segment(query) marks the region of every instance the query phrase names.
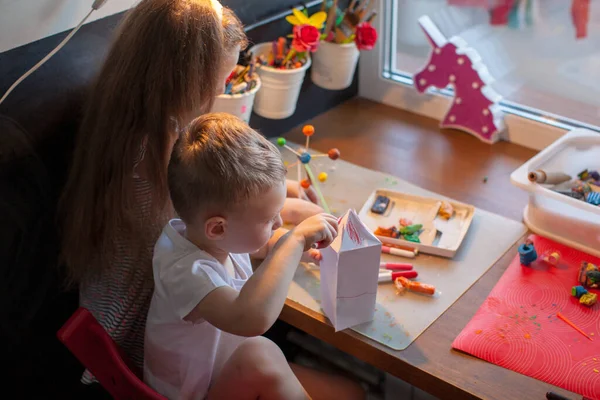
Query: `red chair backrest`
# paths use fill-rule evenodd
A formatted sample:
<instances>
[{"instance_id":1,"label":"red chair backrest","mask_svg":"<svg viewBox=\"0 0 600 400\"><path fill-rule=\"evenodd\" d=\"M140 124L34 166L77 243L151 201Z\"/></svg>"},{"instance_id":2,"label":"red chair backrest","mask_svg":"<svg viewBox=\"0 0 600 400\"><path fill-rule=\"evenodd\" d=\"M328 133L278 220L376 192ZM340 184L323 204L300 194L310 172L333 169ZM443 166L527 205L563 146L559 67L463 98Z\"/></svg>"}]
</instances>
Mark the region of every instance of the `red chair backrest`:
<instances>
[{"instance_id":1,"label":"red chair backrest","mask_svg":"<svg viewBox=\"0 0 600 400\"><path fill-rule=\"evenodd\" d=\"M69 319L58 332L58 338L96 378L101 385L116 399L146 399L151 400L166 399L144 383L127 365L125 356L118 346L87 309L80 307Z\"/></svg>"}]
</instances>

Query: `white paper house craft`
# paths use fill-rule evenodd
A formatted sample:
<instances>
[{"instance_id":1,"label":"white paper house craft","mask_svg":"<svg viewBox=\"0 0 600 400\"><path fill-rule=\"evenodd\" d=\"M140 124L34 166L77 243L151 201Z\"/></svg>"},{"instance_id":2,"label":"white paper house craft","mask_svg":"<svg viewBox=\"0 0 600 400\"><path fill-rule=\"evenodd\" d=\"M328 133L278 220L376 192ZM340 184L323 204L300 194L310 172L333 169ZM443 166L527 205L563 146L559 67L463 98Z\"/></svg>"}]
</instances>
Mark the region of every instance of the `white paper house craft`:
<instances>
[{"instance_id":1,"label":"white paper house craft","mask_svg":"<svg viewBox=\"0 0 600 400\"><path fill-rule=\"evenodd\" d=\"M322 258L320 263L321 277L321 305L325 314L330 320L336 331L370 321L374 318L378 281L379 266L381 254L381 243L360 220L355 211L349 210L342 218L339 224L339 234L330 247L321 250Z\"/></svg>"}]
</instances>

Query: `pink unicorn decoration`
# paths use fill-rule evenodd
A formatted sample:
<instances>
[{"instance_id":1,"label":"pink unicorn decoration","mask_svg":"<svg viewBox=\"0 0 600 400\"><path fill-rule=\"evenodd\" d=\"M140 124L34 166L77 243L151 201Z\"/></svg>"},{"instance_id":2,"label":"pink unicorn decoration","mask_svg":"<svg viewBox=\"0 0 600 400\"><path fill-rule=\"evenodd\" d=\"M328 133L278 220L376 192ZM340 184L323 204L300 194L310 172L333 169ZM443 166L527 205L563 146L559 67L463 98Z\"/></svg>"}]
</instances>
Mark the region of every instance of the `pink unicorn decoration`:
<instances>
[{"instance_id":1,"label":"pink unicorn decoration","mask_svg":"<svg viewBox=\"0 0 600 400\"><path fill-rule=\"evenodd\" d=\"M447 40L429 17L424 16L419 19L419 23L433 49L429 61L425 67L414 76L414 84L418 92L423 93L431 86L442 89L449 85L453 85L455 94L451 107L440 124L440 128L452 128L468 132L486 142L493 143L500 139L500 134L504 130L503 115L498 105L502 97L489 86L493 79L475 49L468 47L466 42L460 37L453 37Z\"/></svg>"}]
</instances>

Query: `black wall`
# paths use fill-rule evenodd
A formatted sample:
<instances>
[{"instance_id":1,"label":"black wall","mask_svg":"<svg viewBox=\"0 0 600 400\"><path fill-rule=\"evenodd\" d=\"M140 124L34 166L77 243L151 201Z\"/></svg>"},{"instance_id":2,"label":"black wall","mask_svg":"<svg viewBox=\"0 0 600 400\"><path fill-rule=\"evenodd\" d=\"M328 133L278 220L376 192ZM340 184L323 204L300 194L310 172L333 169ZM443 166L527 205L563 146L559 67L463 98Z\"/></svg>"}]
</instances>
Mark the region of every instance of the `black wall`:
<instances>
[{"instance_id":1,"label":"black wall","mask_svg":"<svg viewBox=\"0 0 600 400\"><path fill-rule=\"evenodd\" d=\"M111 34L123 15L122 13L87 24L74 36L70 42L36 72L20 84L0 106L0 114L12 118L37 140L55 134L64 121L76 119L85 95L85 90L90 81L98 71L111 40ZM309 71L303 85L296 113L286 120L268 120L253 114L250 124L268 137L280 135L299 124L356 95L358 87L356 78L349 89L341 91L330 91L319 88L311 83ZM4 93L14 81L56 46L68 32L63 32L0 54L0 94ZM301 6L299 2L287 0L229 0L222 3L235 10L244 24L249 25L289 9L294 5ZM291 28L284 18L246 32L253 44L272 40L290 33ZM310 12L315 12L319 7L313 7Z\"/></svg>"},{"instance_id":2,"label":"black wall","mask_svg":"<svg viewBox=\"0 0 600 400\"><path fill-rule=\"evenodd\" d=\"M111 39L111 34L121 18L120 14L85 25L66 46L37 71L18 86L0 107L0 358L11 372L2 374L3 390L8 394L13 387L19 398L48 397L59 395L63 398L90 398L90 393L83 392L78 382L82 367L55 338L56 332L78 305L77 291L65 291L61 285L63 277L58 264L58 235L55 222L56 203L63 185L87 87L99 68ZM269 120L253 115L250 124L268 136L277 136L357 94L357 81L347 90L336 92L323 90L312 84L307 72L296 113L285 120ZM12 83L56 46L68 33L61 33L0 54L0 96ZM251 24L300 4L287 0L230 0L222 3L234 9L245 24ZM272 40L290 32L290 25L283 19L248 31L249 38L256 43Z\"/></svg>"}]
</instances>

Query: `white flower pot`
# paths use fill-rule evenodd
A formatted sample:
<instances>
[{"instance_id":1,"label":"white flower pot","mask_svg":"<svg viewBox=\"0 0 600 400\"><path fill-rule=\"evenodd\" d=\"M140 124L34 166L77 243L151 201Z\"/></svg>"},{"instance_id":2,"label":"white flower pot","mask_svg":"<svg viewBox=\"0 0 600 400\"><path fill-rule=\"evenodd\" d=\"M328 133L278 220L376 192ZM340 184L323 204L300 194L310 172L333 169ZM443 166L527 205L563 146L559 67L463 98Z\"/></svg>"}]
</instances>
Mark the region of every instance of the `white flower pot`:
<instances>
[{"instance_id":1,"label":"white flower pot","mask_svg":"<svg viewBox=\"0 0 600 400\"><path fill-rule=\"evenodd\" d=\"M307 61L302 67L293 69L278 69L268 66L260 66L257 71L262 82L262 89L257 93L254 106L254 112L263 117L271 119L283 119L291 116L295 111L301 87L307 70L311 64L311 60L309 55L307 55ZM268 56L272 46L270 42L268 43L262 43L252 47L251 51L254 57L261 55Z\"/></svg>"},{"instance_id":2,"label":"white flower pot","mask_svg":"<svg viewBox=\"0 0 600 400\"><path fill-rule=\"evenodd\" d=\"M251 90L243 93L235 94L220 94L215 100L212 110L212 112L225 112L236 116L247 123L249 122L256 94L261 87L261 80L257 76L257 85Z\"/></svg>"},{"instance_id":3,"label":"white flower pot","mask_svg":"<svg viewBox=\"0 0 600 400\"><path fill-rule=\"evenodd\" d=\"M313 64L311 72L311 79L316 85L325 89L334 90L340 90L348 88L351 85L360 53L354 42L346 44L338 44L324 41L320 41L319 49L313 54Z\"/></svg>"}]
</instances>

